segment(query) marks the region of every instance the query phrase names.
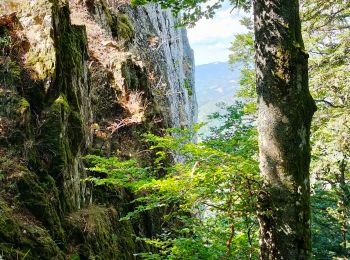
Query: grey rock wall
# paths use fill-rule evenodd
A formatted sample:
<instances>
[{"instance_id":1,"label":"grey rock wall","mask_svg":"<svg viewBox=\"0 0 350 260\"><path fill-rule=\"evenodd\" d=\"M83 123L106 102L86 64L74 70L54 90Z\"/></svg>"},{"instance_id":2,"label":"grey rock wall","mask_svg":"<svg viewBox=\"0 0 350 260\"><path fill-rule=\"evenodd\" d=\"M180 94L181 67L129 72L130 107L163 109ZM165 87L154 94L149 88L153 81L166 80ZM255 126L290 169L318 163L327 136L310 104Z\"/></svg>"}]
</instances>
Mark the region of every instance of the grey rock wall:
<instances>
[{"instance_id":1,"label":"grey rock wall","mask_svg":"<svg viewBox=\"0 0 350 260\"><path fill-rule=\"evenodd\" d=\"M193 51L190 47L188 42L186 30L181 28L176 27L176 21L169 10L163 10L157 5L148 5L140 7L134 8L129 8L125 10L132 20L135 31L135 40L130 51L142 60L147 61L151 64L151 70L157 77L156 84L152 85L152 90L158 100L163 104L164 112L163 110L164 119L169 127L190 127L197 118L197 106L194 88L194 58ZM158 90L161 95L156 95Z\"/></svg>"}]
</instances>

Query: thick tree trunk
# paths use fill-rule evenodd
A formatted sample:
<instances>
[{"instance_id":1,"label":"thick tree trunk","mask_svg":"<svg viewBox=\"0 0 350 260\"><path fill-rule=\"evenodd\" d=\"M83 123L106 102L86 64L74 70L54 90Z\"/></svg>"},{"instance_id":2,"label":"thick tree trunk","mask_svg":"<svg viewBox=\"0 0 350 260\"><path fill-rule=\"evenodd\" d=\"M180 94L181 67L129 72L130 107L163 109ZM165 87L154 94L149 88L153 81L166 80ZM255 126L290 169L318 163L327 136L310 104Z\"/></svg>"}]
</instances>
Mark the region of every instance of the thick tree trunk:
<instances>
[{"instance_id":1,"label":"thick tree trunk","mask_svg":"<svg viewBox=\"0 0 350 260\"><path fill-rule=\"evenodd\" d=\"M316 107L308 88L308 55L305 51L301 34L298 0L254 0L255 38L257 78L259 146L260 152L260 167L264 182L263 189L259 197L259 203L258 214L261 232L261 239L260 243L262 259L286 259L290 260L303 259L309 259L311 254L309 165L310 161L310 146L309 141L311 120Z\"/></svg>"}]
</instances>

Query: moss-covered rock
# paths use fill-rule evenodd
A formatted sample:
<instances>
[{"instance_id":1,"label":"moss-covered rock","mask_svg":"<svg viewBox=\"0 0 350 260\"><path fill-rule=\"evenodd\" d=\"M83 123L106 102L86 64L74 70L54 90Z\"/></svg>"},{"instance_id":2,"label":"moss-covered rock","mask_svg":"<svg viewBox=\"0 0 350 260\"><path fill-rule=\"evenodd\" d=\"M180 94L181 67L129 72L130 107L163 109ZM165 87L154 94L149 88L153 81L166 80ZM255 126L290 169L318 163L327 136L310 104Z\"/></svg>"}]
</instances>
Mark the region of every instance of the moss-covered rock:
<instances>
[{"instance_id":1,"label":"moss-covered rock","mask_svg":"<svg viewBox=\"0 0 350 260\"><path fill-rule=\"evenodd\" d=\"M37 258L46 259L64 259L63 253L52 239L48 232L36 223L31 222L30 218L24 218L26 216L17 214L9 207L8 207L4 201L0 200L0 248L1 256L5 259L39 259Z\"/></svg>"},{"instance_id":2,"label":"moss-covered rock","mask_svg":"<svg viewBox=\"0 0 350 260\"><path fill-rule=\"evenodd\" d=\"M25 173L18 182L20 200L22 207L29 209L32 214L39 220L40 220L47 229L53 238L61 247L65 246L65 242L64 230L62 229L60 217L59 215L62 215L62 211L60 210L59 197L59 193L56 185L54 181L51 176L46 176L41 180L38 179L37 176L31 173Z\"/></svg>"},{"instance_id":3,"label":"moss-covered rock","mask_svg":"<svg viewBox=\"0 0 350 260\"><path fill-rule=\"evenodd\" d=\"M90 0L86 2L87 9L88 8L91 14L96 14L99 9L103 15L100 14L98 18L100 20L106 20L99 22L103 24L106 23L109 28L108 28L111 32L113 37L114 37L119 41L124 41L124 43L130 42L134 37L134 29L132 24L128 16L120 12L116 12L117 10L112 11L108 6L105 0L93 1L95 0Z\"/></svg>"},{"instance_id":4,"label":"moss-covered rock","mask_svg":"<svg viewBox=\"0 0 350 260\"><path fill-rule=\"evenodd\" d=\"M94 206L69 214L66 219L69 240L71 241L71 255L77 255L82 259L133 259L133 254L136 250L135 239L132 235L134 233L130 223L122 223L118 221L118 213L113 207L107 208Z\"/></svg>"},{"instance_id":5,"label":"moss-covered rock","mask_svg":"<svg viewBox=\"0 0 350 260\"><path fill-rule=\"evenodd\" d=\"M9 57L2 57L2 59L0 59L0 84L6 87L11 86L17 86L21 76L21 68L18 63Z\"/></svg>"},{"instance_id":6,"label":"moss-covered rock","mask_svg":"<svg viewBox=\"0 0 350 260\"><path fill-rule=\"evenodd\" d=\"M122 40L126 42L129 42L133 39L134 35L134 31L133 26L130 21L127 15L123 14L115 14L117 15L112 15L112 21L110 25L111 27L113 37L117 38L117 40Z\"/></svg>"},{"instance_id":7,"label":"moss-covered rock","mask_svg":"<svg viewBox=\"0 0 350 260\"><path fill-rule=\"evenodd\" d=\"M46 115L43 124L40 129L41 134L38 138L40 152L43 154L43 161L50 166L49 169L50 174L56 178L58 178L66 169L69 160L71 160L71 155L69 147L69 143L67 139L66 131L66 126L67 118L70 112L70 108L66 99L63 95L54 101L54 103L48 109L45 113Z\"/></svg>"},{"instance_id":8,"label":"moss-covered rock","mask_svg":"<svg viewBox=\"0 0 350 260\"><path fill-rule=\"evenodd\" d=\"M5 259L16 259L20 258L33 259L64 259L63 254L56 242L53 240L51 235L42 227L40 222L35 221L33 216L29 213L25 212L24 210L14 206L10 207L0 196L0 248L1 256Z\"/></svg>"},{"instance_id":9,"label":"moss-covered rock","mask_svg":"<svg viewBox=\"0 0 350 260\"><path fill-rule=\"evenodd\" d=\"M76 179L78 168L78 164L77 157L84 138L83 123L80 114L71 107L64 95L60 95L46 111L44 111L45 117L42 125L40 129L40 134L37 138L39 152L44 156L41 157L42 163L60 188L61 205L64 211L69 211L79 208L79 203L78 202L80 195L80 178Z\"/></svg>"},{"instance_id":10,"label":"moss-covered rock","mask_svg":"<svg viewBox=\"0 0 350 260\"><path fill-rule=\"evenodd\" d=\"M28 139L31 135L32 131L30 123L31 115L30 106L26 99L20 96L16 93L12 91L0 91L0 114L1 118L0 125L0 137L1 143L5 146L9 146L13 147L22 146L26 139Z\"/></svg>"}]
</instances>

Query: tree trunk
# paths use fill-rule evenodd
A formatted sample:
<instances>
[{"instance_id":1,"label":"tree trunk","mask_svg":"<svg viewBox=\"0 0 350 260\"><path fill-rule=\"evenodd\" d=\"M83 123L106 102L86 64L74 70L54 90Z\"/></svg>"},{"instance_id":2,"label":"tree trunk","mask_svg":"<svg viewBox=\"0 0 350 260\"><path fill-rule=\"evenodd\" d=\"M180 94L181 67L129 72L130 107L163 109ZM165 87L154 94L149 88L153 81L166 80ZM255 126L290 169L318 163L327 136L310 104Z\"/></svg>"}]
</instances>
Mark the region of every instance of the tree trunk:
<instances>
[{"instance_id":1,"label":"tree trunk","mask_svg":"<svg viewBox=\"0 0 350 260\"><path fill-rule=\"evenodd\" d=\"M301 31L298 0L254 0L254 12L256 61L257 77L259 146L260 167L263 178L263 190L259 196L258 214L261 236L260 246L261 250L261 259L309 259L311 255L310 206L310 187L309 178L310 146L309 141L311 120L316 107L308 88L308 55L304 49Z\"/></svg>"},{"instance_id":2,"label":"tree trunk","mask_svg":"<svg viewBox=\"0 0 350 260\"><path fill-rule=\"evenodd\" d=\"M340 174L338 178L339 188L339 195L340 199L339 202L341 222L342 244L344 254L344 258L345 260L348 255L347 250L347 231L348 213L348 206L346 205L349 205L348 199L346 179L345 172L346 174L347 164L348 159L346 155L345 158L340 162L339 169Z\"/></svg>"}]
</instances>

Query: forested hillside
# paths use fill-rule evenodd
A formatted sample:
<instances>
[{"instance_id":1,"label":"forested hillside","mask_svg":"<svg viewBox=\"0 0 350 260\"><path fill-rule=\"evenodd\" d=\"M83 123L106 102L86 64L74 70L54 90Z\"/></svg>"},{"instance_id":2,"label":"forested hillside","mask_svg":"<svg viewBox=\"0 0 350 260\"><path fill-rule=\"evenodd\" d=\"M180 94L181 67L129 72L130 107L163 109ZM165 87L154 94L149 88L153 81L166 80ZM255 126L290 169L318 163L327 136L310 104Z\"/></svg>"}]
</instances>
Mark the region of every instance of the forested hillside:
<instances>
[{"instance_id":1,"label":"forested hillside","mask_svg":"<svg viewBox=\"0 0 350 260\"><path fill-rule=\"evenodd\" d=\"M233 69L227 62L216 62L200 65L195 67L195 86L198 105L198 122L202 123L204 122L207 124L201 128L199 133L209 133L209 127L219 123L219 120L208 120L208 118L212 113L222 111L220 108L223 104L230 105L234 104L237 99L236 94L239 88L239 82L240 68L237 64Z\"/></svg>"},{"instance_id":2,"label":"forested hillside","mask_svg":"<svg viewBox=\"0 0 350 260\"><path fill-rule=\"evenodd\" d=\"M9 0L0 4L0 259L196 259L329 260L350 258L350 102L350 2L334 0L230 0L233 9L245 10L246 16L240 20L247 30L234 36L227 63L212 63L195 67L193 53L187 38L185 26L194 26L199 19L213 17L225 1L189 0ZM209 125L196 124L198 108L201 121L208 121ZM218 110L213 104L231 99Z\"/></svg>"},{"instance_id":3,"label":"forested hillside","mask_svg":"<svg viewBox=\"0 0 350 260\"><path fill-rule=\"evenodd\" d=\"M197 96L197 100L199 107L201 107L201 112L205 109L201 106L208 105L210 106L216 102L224 101L228 98L232 98L239 87L238 80L239 82L239 73L241 67L237 66L231 69L229 64L225 62L216 62L213 63L196 66L195 71L195 79Z\"/></svg>"}]
</instances>

